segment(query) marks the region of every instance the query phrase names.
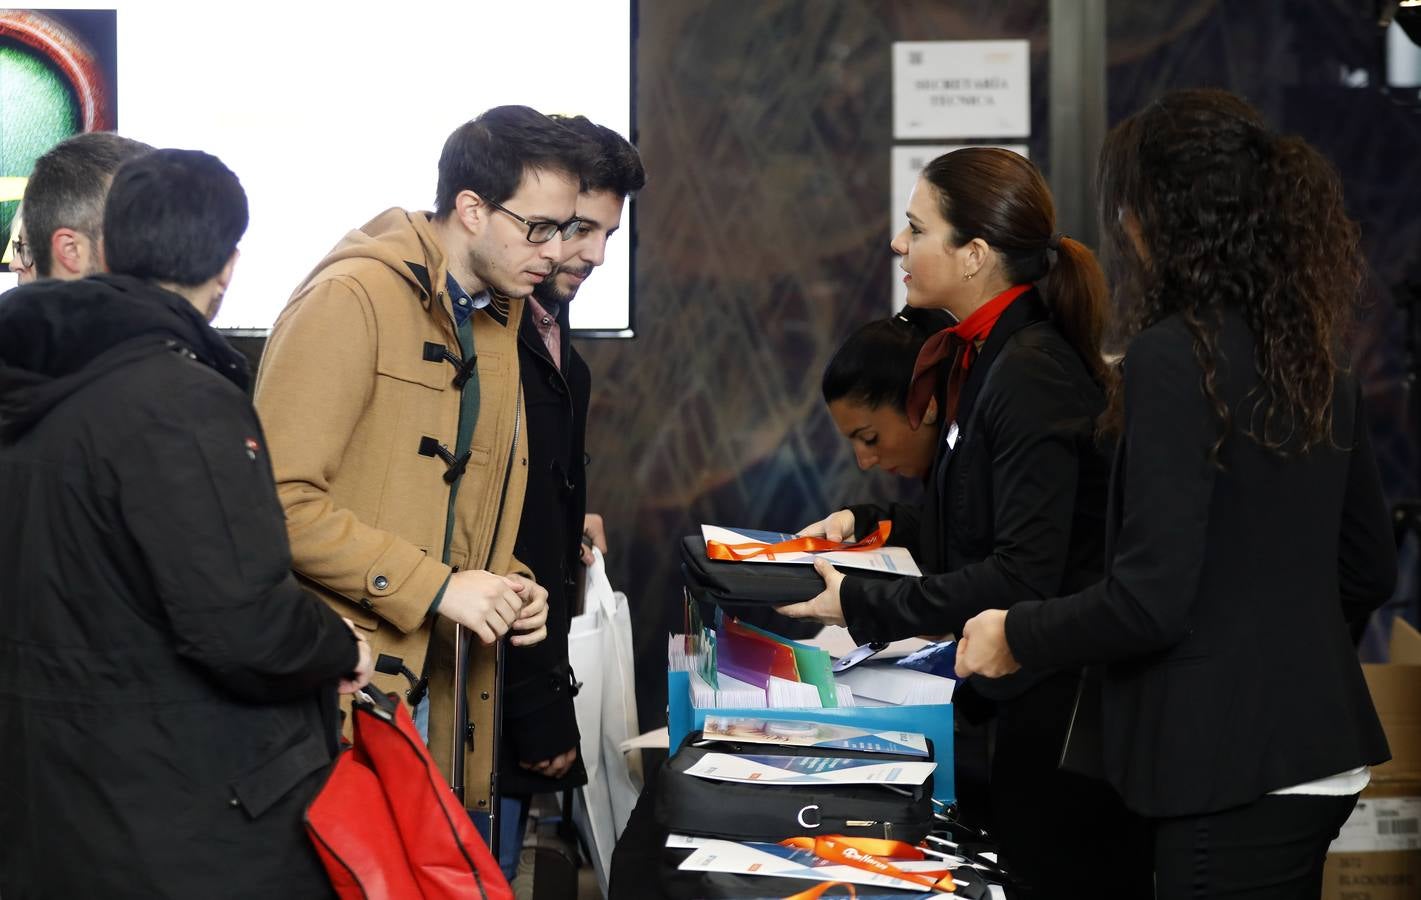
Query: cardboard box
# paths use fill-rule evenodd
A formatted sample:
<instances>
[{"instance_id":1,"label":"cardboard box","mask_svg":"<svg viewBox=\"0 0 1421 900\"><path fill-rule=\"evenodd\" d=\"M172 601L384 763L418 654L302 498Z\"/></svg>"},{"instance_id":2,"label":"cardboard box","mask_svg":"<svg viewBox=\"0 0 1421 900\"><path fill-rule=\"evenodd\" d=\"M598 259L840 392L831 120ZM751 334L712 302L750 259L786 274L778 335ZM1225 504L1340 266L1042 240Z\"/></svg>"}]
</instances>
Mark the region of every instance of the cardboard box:
<instances>
[{"instance_id":1,"label":"cardboard box","mask_svg":"<svg viewBox=\"0 0 1421 900\"><path fill-rule=\"evenodd\" d=\"M1421 632L1402 619L1398 617L1393 624L1390 646L1390 662L1386 664L1366 664L1363 668L1372 698L1385 731L1392 755L1391 761L1372 769L1373 781L1379 783L1404 781L1421 782Z\"/></svg>"},{"instance_id":2,"label":"cardboard box","mask_svg":"<svg viewBox=\"0 0 1421 900\"><path fill-rule=\"evenodd\" d=\"M1324 871L1323 888L1319 900L1414 900L1421 895L1421 851L1381 852L1329 854Z\"/></svg>"},{"instance_id":3,"label":"cardboard box","mask_svg":"<svg viewBox=\"0 0 1421 900\"><path fill-rule=\"evenodd\" d=\"M1398 617L1393 626L1390 663L1363 666L1370 692L1388 739L1393 760L1372 769L1372 780L1330 851L1324 871L1323 900L1418 900L1421 896L1421 633Z\"/></svg>"}]
</instances>

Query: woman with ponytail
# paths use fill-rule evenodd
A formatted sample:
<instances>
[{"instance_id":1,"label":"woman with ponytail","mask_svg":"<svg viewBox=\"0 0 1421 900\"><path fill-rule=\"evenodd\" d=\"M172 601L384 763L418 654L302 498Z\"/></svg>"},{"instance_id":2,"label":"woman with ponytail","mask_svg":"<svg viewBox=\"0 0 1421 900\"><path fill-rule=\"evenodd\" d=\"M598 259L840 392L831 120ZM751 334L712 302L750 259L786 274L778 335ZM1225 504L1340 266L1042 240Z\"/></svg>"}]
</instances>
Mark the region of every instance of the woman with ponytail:
<instances>
[{"instance_id":1,"label":"woman with ponytail","mask_svg":"<svg viewBox=\"0 0 1421 900\"><path fill-rule=\"evenodd\" d=\"M1156 897L1317 898L1326 851L1388 750L1348 632L1389 596L1397 573L1393 536L1365 423L1359 386L1340 353L1359 293L1358 229L1345 213L1338 178L1325 159L1299 139L1274 136L1246 103L1222 91L1173 92L1112 130L1100 163L1102 219L1125 269L1123 319L1128 344L1120 389L1112 394L1107 422L1121 435L1113 469L1106 578L1074 595L985 612L967 623L957 655L959 673L998 677L1024 667L1104 665L1095 750L1103 772L1131 809L1153 820Z\"/></svg>"},{"instance_id":2,"label":"woman with ponytail","mask_svg":"<svg viewBox=\"0 0 1421 900\"><path fill-rule=\"evenodd\" d=\"M911 426L935 424L943 430L922 503L882 509L864 505L838 511L804 530L836 539L864 535L882 519L892 519L892 542L910 547L927 575L887 583L842 574L820 563L827 590L812 600L780 609L785 614L845 625L859 642L892 640L919 634L956 634L978 612L1078 590L1102 577L1107 456L1095 439L1095 421L1105 408L1107 369L1099 350L1107 297L1100 268L1088 248L1056 231L1053 197L1035 166L1017 154L995 148L966 148L938 157L925 168L910 198L906 225L891 244L907 277L909 307L946 310L957 322L928 339L917 356L905 401ZM955 708L995 708L995 736L988 809L963 808L964 818L989 825L1025 897L1144 897L1150 893L1147 853L1129 853L1139 832L1108 785L1057 768L1080 672L1044 667L1004 683L960 684ZM1106 879L1078 877L1080 860L1099 856L1119 861Z\"/></svg>"}]
</instances>

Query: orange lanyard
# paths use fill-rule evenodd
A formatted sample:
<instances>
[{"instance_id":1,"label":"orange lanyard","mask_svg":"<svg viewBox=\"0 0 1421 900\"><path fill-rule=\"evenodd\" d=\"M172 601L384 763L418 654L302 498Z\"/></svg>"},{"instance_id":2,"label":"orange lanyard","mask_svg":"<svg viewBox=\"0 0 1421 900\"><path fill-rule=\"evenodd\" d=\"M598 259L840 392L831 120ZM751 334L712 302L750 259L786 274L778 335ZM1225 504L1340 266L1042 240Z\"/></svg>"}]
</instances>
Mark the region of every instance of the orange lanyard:
<instances>
[{"instance_id":1,"label":"orange lanyard","mask_svg":"<svg viewBox=\"0 0 1421 900\"><path fill-rule=\"evenodd\" d=\"M783 846L807 850L821 858L863 870L915 883L938 892L954 892L956 887L950 872L945 868L928 872L907 872L879 857L918 860L926 858L921 851L902 841L867 838L854 838L837 835L816 837L794 837L781 842Z\"/></svg>"},{"instance_id":2,"label":"orange lanyard","mask_svg":"<svg viewBox=\"0 0 1421 900\"><path fill-rule=\"evenodd\" d=\"M825 892L834 887L841 886L847 888L849 898L857 897L855 886L849 883L841 882L824 882L812 888L794 894L784 898L784 900L818 900Z\"/></svg>"},{"instance_id":3,"label":"orange lanyard","mask_svg":"<svg viewBox=\"0 0 1421 900\"><path fill-rule=\"evenodd\" d=\"M878 523L876 530L858 542L837 542L815 537L802 537L771 544L763 542L751 542L732 544L712 540L707 542L707 556L711 559L727 561L741 561L763 555L773 559L776 553L813 553L831 551L860 551L876 549L884 545L891 531L891 522L885 520Z\"/></svg>"}]
</instances>

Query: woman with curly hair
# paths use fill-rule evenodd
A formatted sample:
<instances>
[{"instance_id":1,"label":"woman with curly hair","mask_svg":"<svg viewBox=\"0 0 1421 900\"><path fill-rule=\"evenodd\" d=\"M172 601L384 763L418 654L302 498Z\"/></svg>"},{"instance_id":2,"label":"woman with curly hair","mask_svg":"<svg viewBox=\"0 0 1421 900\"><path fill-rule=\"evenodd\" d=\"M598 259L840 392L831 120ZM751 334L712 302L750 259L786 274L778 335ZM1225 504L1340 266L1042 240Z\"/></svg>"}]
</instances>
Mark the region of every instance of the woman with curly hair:
<instances>
[{"instance_id":1,"label":"woman with curly hair","mask_svg":"<svg viewBox=\"0 0 1421 900\"><path fill-rule=\"evenodd\" d=\"M1028 667L1103 664L1098 708L1101 770L1131 808L1154 821L1156 897L1317 898L1327 847L1352 810L1373 766L1389 758L1348 631L1390 595L1396 572L1395 549L1355 378L1340 350L1360 292L1358 229L1345 214L1339 181L1331 166L1301 139L1272 134L1249 105L1224 91L1173 92L1119 125L1107 138L1100 165L1102 219L1126 271L1123 319L1130 342L1106 418L1121 434L1113 467L1105 580L1073 595L984 612L967 623L957 657L959 673L998 677Z\"/></svg>"}]
</instances>

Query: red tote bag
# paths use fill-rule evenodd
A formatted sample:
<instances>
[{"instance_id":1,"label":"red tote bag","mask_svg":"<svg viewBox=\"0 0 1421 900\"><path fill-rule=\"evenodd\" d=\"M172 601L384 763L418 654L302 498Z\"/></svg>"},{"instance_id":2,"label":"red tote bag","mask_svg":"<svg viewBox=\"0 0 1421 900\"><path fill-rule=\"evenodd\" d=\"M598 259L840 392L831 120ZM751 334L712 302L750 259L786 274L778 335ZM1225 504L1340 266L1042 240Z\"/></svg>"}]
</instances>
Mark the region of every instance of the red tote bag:
<instances>
[{"instance_id":1,"label":"red tote bag","mask_svg":"<svg viewBox=\"0 0 1421 900\"><path fill-rule=\"evenodd\" d=\"M463 900L467 898L513 900L513 892L477 830L431 758L406 709L395 696L359 691L353 704L354 744L339 755L324 786L306 809L305 826L341 900Z\"/></svg>"}]
</instances>

